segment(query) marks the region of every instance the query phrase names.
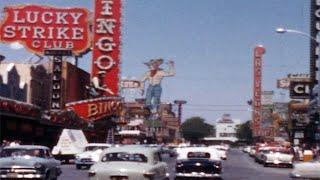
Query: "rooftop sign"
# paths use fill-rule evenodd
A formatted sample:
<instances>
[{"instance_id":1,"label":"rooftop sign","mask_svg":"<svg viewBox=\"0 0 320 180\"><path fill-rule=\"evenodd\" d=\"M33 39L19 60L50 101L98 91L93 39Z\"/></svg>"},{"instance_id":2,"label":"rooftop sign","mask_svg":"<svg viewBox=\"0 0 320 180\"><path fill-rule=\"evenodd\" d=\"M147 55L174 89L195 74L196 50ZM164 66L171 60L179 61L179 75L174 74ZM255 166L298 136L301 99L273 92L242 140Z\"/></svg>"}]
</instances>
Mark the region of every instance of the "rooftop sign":
<instances>
[{"instance_id":1,"label":"rooftop sign","mask_svg":"<svg viewBox=\"0 0 320 180\"><path fill-rule=\"evenodd\" d=\"M7 43L19 42L24 45L26 49L36 54L43 55L45 49L71 49L74 55L79 55L90 47L89 28L88 19L89 13L86 9L78 8L74 8L66 9L43 6L31 5L25 6L10 6L4 8L5 16L0 27L0 41Z\"/></svg>"}]
</instances>

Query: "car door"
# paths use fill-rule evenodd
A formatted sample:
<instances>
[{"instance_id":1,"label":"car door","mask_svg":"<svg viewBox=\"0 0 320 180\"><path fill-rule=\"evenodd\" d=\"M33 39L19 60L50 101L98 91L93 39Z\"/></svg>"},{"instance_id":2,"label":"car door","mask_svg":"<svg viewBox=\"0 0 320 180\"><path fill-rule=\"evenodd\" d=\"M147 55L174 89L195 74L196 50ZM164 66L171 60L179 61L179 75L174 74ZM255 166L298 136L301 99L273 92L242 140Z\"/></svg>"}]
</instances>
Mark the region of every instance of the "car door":
<instances>
[{"instance_id":1,"label":"car door","mask_svg":"<svg viewBox=\"0 0 320 180\"><path fill-rule=\"evenodd\" d=\"M46 165L48 169L50 172L51 177L56 177L57 173L57 169L56 168L58 165L57 161L54 159L52 155L48 149L46 149L45 152Z\"/></svg>"},{"instance_id":2,"label":"car door","mask_svg":"<svg viewBox=\"0 0 320 180\"><path fill-rule=\"evenodd\" d=\"M156 179L161 179L161 180L166 178L167 169L167 165L164 161L163 163L160 152L158 152L154 154L154 159L156 175Z\"/></svg>"}]
</instances>

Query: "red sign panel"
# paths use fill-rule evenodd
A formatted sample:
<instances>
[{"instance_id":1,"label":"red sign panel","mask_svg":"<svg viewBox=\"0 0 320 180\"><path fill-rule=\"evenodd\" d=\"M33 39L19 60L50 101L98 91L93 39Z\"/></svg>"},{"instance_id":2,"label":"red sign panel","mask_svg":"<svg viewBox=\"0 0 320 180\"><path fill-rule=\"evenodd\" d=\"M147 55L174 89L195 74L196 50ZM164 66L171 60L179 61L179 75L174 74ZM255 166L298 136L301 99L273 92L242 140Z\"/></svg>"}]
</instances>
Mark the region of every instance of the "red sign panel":
<instances>
[{"instance_id":1,"label":"red sign panel","mask_svg":"<svg viewBox=\"0 0 320 180\"><path fill-rule=\"evenodd\" d=\"M26 6L17 6L4 8L5 16L0 28L0 41L7 43L18 42L22 43L28 50L39 55L43 55L45 49L71 49L75 55L78 55L85 51L90 47L89 28L88 20L89 12L85 9L77 8L65 9L32 5Z\"/></svg>"},{"instance_id":2,"label":"red sign panel","mask_svg":"<svg viewBox=\"0 0 320 180\"><path fill-rule=\"evenodd\" d=\"M97 88L103 96L118 96L119 86L120 49L120 28L121 24L120 20L121 14L121 0L95 0L94 34L93 53L92 74L92 79L99 81L99 88Z\"/></svg>"},{"instance_id":3,"label":"red sign panel","mask_svg":"<svg viewBox=\"0 0 320 180\"><path fill-rule=\"evenodd\" d=\"M89 122L95 121L107 116L114 115L115 115L120 112L122 103L120 102L122 101L118 98L112 98L102 97L104 98L100 98L87 100L76 102L66 104L66 109L74 111L79 117Z\"/></svg>"},{"instance_id":4,"label":"red sign panel","mask_svg":"<svg viewBox=\"0 0 320 180\"><path fill-rule=\"evenodd\" d=\"M253 136L259 136L260 129L261 115L261 94L262 86L261 88L262 74L262 56L265 52L265 48L264 48L261 46L257 46L254 50L254 78L253 97L253 122L254 126L253 127Z\"/></svg>"}]
</instances>

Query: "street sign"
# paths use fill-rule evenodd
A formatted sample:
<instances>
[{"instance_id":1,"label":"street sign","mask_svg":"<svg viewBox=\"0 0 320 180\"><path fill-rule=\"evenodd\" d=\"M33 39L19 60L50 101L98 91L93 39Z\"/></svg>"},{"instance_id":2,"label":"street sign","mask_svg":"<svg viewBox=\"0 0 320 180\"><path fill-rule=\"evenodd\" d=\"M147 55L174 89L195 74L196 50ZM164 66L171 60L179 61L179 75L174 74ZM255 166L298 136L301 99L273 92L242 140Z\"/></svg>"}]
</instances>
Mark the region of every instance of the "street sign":
<instances>
[{"instance_id":1,"label":"street sign","mask_svg":"<svg viewBox=\"0 0 320 180\"><path fill-rule=\"evenodd\" d=\"M308 82L297 82L294 81L290 82L290 97L293 99L309 99L310 95L310 84L312 83Z\"/></svg>"}]
</instances>

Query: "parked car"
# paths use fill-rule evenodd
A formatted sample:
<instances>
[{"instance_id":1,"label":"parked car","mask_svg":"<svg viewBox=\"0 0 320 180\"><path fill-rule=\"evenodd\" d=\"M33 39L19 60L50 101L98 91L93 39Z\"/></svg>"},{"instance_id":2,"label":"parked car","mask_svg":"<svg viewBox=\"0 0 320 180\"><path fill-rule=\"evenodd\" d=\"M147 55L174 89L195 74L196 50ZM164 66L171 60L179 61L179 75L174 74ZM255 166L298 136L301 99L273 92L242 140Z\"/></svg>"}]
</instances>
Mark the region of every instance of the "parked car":
<instances>
[{"instance_id":1,"label":"parked car","mask_svg":"<svg viewBox=\"0 0 320 180\"><path fill-rule=\"evenodd\" d=\"M271 165L276 166L280 166L293 167L293 160L294 156L288 151L283 149L278 149L274 150L271 150L267 153L263 155L262 160L263 158L263 165L266 167Z\"/></svg>"},{"instance_id":2,"label":"parked car","mask_svg":"<svg viewBox=\"0 0 320 180\"><path fill-rule=\"evenodd\" d=\"M248 153L250 152L251 148L251 146L246 146L245 148L244 146L243 152Z\"/></svg>"},{"instance_id":3,"label":"parked car","mask_svg":"<svg viewBox=\"0 0 320 180\"><path fill-rule=\"evenodd\" d=\"M222 170L222 164L219 153L218 151L213 149L214 148L202 147L187 147L185 148L178 148L177 151L178 155L176 165L176 175L175 179L183 179L187 178L191 179L204 178L221 178Z\"/></svg>"},{"instance_id":4,"label":"parked car","mask_svg":"<svg viewBox=\"0 0 320 180\"><path fill-rule=\"evenodd\" d=\"M222 160L227 160L227 150L228 150L225 146L219 145L215 145L213 146L209 146L209 148L214 148L218 151L219 155Z\"/></svg>"},{"instance_id":5,"label":"parked car","mask_svg":"<svg viewBox=\"0 0 320 180\"><path fill-rule=\"evenodd\" d=\"M14 146L4 147L0 154L0 179L44 179L56 179L61 173L60 165L61 165L60 161L54 159L50 152L49 148L44 146L26 145L18 145Z\"/></svg>"},{"instance_id":6,"label":"parked car","mask_svg":"<svg viewBox=\"0 0 320 180\"><path fill-rule=\"evenodd\" d=\"M169 179L168 167L166 163L161 160L161 148L156 148L141 146L129 146L116 147L112 147L107 149L102 153L100 161L93 165L91 167L89 171L89 178L92 180L104 179L105 180L125 180L129 179L150 180L150 179L157 180L165 180Z\"/></svg>"},{"instance_id":7,"label":"parked car","mask_svg":"<svg viewBox=\"0 0 320 180\"><path fill-rule=\"evenodd\" d=\"M103 151L104 150L112 146L110 144L102 143L90 143L85 146L84 152L80 153L75 156L75 161L76 169L81 169L83 166L88 168L95 163L99 161L100 156Z\"/></svg>"},{"instance_id":8,"label":"parked car","mask_svg":"<svg viewBox=\"0 0 320 180\"><path fill-rule=\"evenodd\" d=\"M249 153L250 158L251 157L255 157L256 151L257 150L253 147L251 147Z\"/></svg>"},{"instance_id":9,"label":"parked car","mask_svg":"<svg viewBox=\"0 0 320 180\"><path fill-rule=\"evenodd\" d=\"M256 150L255 157L255 162L261 163L260 164L264 162L265 156L265 154L271 153L269 152L273 150L271 149L274 149L274 147L262 147L264 148L260 148L257 152Z\"/></svg>"},{"instance_id":10,"label":"parked car","mask_svg":"<svg viewBox=\"0 0 320 180\"><path fill-rule=\"evenodd\" d=\"M290 176L291 178L304 179L320 179L320 162L318 159L317 161L307 162L303 162L294 164L293 170L291 171Z\"/></svg>"}]
</instances>

